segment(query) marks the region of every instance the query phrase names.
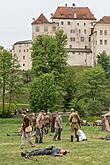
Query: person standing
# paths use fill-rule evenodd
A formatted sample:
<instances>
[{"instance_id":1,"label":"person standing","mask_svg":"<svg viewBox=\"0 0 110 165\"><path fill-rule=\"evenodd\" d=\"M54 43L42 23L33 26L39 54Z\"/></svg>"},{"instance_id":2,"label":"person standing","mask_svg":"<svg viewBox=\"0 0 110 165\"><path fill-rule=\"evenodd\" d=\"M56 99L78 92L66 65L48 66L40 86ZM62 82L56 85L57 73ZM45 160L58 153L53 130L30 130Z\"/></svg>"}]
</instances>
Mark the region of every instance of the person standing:
<instances>
[{"instance_id":1,"label":"person standing","mask_svg":"<svg viewBox=\"0 0 110 165\"><path fill-rule=\"evenodd\" d=\"M55 140L61 140L61 136L62 126L62 119L60 113L57 112L56 115L55 124L54 128L55 126L55 132L53 140L57 141Z\"/></svg>"},{"instance_id":2,"label":"person standing","mask_svg":"<svg viewBox=\"0 0 110 165\"><path fill-rule=\"evenodd\" d=\"M55 114L51 114L50 121L51 128L51 132L54 133L55 132L55 128L54 125L55 127L55 123L56 115Z\"/></svg>"},{"instance_id":3,"label":"person standing","mask_svg":"<svg viewBox=\"0 0 110 165\"><path fill-rule=\"evenodd\" d=\"M32 131L34 132L36 129L36 115L33 111L32 116Z\"/></svg>"},{"instance_id":4,"label":"person standing","mask_svg":"<svg viewBox=\"0 0 110 165\"><path fill-rule=\"evenodd\" d=\"M72 109L72 112L69 117L69 120L71 128L71 142L73 142L73 138L74 132L76 137L77 138L77 142L79 142L78 130L80 127L80 118L77 112L74 112L74 109Z\"/></svg>"},{"instance_id":5,"label":"person standing","mask_svg":"<svg viewBox=\"0 0 110 165\"><path fill-rule=\"evenodd\" d=\"M39 143L42 143L42 140L43 140L43 126L44 126L44 111L41 111L38 115L36 120L36 143L40 142ZM40 138L40 139L39 139ZM38 141L39 140L39 141Z\"/></svg>"},{"instance_id":6,"label":"person standing","mask_svg":"<svg viewBox=\"0 0 110 165\"><path fill-rule=\"evenodd\" d=\"M45 120L44 127L44 133L47 134L48 134L50 126L50 117L48 113L46 115L45 113L44 120Z\"/></svg>"},{"instance_id":7,"label":"person standing","mask_svg":"<svg viewBox=\"0 0 110 165\"><path fill-rule=\"evenodd\" d=\"M21 129L22 129L21 140L20 149L23 149L24 147L25 140L27 140L31 146L32 147L34 147L35 146L32 141L31 138L32 127L30 126L30 122L31 123L29 118L27 112L23 112L22 114L23 118L23 121Z\"/></svg>"},{"instance_id":8,"label":"person standing","mask_svg":"<svg viewBox=\"0 0 110 165\"><path fill-rule=\"evenodd\" d=\"M31 120L32 126L32 137L36 135L36 115L33 111Z\"/></svg>"}]
</instances>

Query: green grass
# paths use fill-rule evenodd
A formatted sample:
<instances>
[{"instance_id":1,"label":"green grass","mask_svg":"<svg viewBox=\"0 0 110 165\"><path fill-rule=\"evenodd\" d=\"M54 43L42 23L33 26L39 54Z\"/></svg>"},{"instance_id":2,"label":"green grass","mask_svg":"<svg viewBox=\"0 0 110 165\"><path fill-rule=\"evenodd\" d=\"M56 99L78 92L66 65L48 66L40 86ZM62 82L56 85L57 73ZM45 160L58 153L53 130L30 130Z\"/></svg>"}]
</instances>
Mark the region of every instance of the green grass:
<instances>
[{"instance_id":1,"label":"green grass","mask_svg":"<svg viewBox=\"0 0 110 165\"><path fill-rule=\"evenodd\" d=\"M43 156L39 156L37 157L38 161L27 160L27 159L21 157L20 154L19 146L20 140L18 136L7 136L7 133L12 134L17 131L21 124L22 120L20 119L0 119L0 165L51 165L110 165L110 153L109 155L110 147L110 141L104 141L96 139L96 138L104 136L108 133L106 132L101 132L101 128L99 127L87 126L89 127L82 127L82 130L86 133L88 140L88 141L77 143L75 138L75 142L70 142L70 130L69 126L65 126L65 122L64 124L62 134L62 138L61 142L53 142L52 137L53 139L53 133L52 136L48 135L44 137L44 142L45 143L36 145L36 148L41 148L46 147L50 145L54 145L58 147L62 147L71 152L66 155L67 156L61 157ZM26 150L31 150L30 146L27 143L25 147Z\"/></svg>"}]
</instances>

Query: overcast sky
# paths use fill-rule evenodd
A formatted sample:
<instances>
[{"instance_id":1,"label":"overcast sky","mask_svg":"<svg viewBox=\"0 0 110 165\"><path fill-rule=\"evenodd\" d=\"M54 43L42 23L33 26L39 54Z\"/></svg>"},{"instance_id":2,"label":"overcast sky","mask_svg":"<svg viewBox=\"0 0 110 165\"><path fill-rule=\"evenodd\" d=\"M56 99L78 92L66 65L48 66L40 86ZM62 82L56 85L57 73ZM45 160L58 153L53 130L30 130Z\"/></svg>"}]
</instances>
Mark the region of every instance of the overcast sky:
<instances>
[{"instance_id":1,"label":"overcast sky","mask_svg":"<svg viewBox=\"0 0 110 165\"><path fill-rule=\"evenodd\" d=\"M64 6L66 2L69 5L67 6L72 6L72 3L74 3L79 7L89 7L90 9L97 19L99 19L106 15L110 16L110 0L0 0L0 45L4 46L6 48L11 48L14 43L18 41L26 40L30 40L31 38L31 26L32 18L37 18L42 12L49 20L51 13L54 13L57 7L60 6Z\"/></svg>"}]
</instances>

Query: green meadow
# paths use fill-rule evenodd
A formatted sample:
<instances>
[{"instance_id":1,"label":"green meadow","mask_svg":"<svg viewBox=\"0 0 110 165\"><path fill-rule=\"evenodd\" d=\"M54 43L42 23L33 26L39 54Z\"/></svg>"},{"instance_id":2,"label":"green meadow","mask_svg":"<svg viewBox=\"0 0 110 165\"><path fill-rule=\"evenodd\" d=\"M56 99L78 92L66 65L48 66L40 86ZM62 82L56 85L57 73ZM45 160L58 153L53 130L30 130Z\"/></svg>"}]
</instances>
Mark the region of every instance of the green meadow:
<instances>
[{"instance_id":1,"label":"green meadow","mask_svg":"<svg viewBox=\"0 0 110 165\"><path fill-rule=\"evenodd\" d=\"M0 165L110 165L110 141L100 140L97 138L104 136L108 134L107 132L103 132L101 131L101 127L91 126L84 126L81 128L85 133L87 137L88 141L78 142L80 143L76 142L76 139L74 139L74 142L70 142L70 127L65 125L67 124L63 122L62 140L57 142L52 140L53 136L53 133L49 133L48 135L44 136L43 143L41 144L36 144L36 148L41 148L46 147L50 145L54 145L54 146L63 148L68 150L70 152L65 156L61 157L43 156L38 156L33 158L33 160L29 160L24 158L20 155L21 150L19 150L20 139L18 135L17 137L15 132L16 132L20 126L22 122L22 119L18 118L13 118L15 119L0 119ZM27 143L26 142L25 149L26 151L31 150L34 148L30 148L29 144ZM7 133L11 135L13 136L7 136ZM33 140L34 142L34 137ZM37 157L37 162L36 160Z\"/></svg>"}]
</instances>

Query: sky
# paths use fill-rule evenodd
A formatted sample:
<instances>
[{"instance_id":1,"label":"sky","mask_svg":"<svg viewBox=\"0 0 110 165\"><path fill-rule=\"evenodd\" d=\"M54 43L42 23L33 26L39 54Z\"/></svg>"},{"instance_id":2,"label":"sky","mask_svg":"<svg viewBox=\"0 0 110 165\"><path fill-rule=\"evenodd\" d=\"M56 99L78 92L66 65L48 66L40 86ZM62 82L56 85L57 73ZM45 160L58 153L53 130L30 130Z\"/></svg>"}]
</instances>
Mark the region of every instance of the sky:
<instances>
[{"instance_id":1,"label":"sky","mask_svg":"<svg viewBox=\"0 0 110 165\"><path fill-rule=\"evenodd\" d=\"M13 44L18 41L29 40L33 39L32 38L32 30L31 28L32 18L37 18L42 12L49 20L52 12L53 13L54 13L58 6L64 6L66 2L68 6L72 6L73 3L75 3L76 7L88 7L98 20L102 18L104 16L110 16L110 0L0 0L0 46L4 46L4 48L9 49L11 49Z\"/></svg>"}]
</instances>

